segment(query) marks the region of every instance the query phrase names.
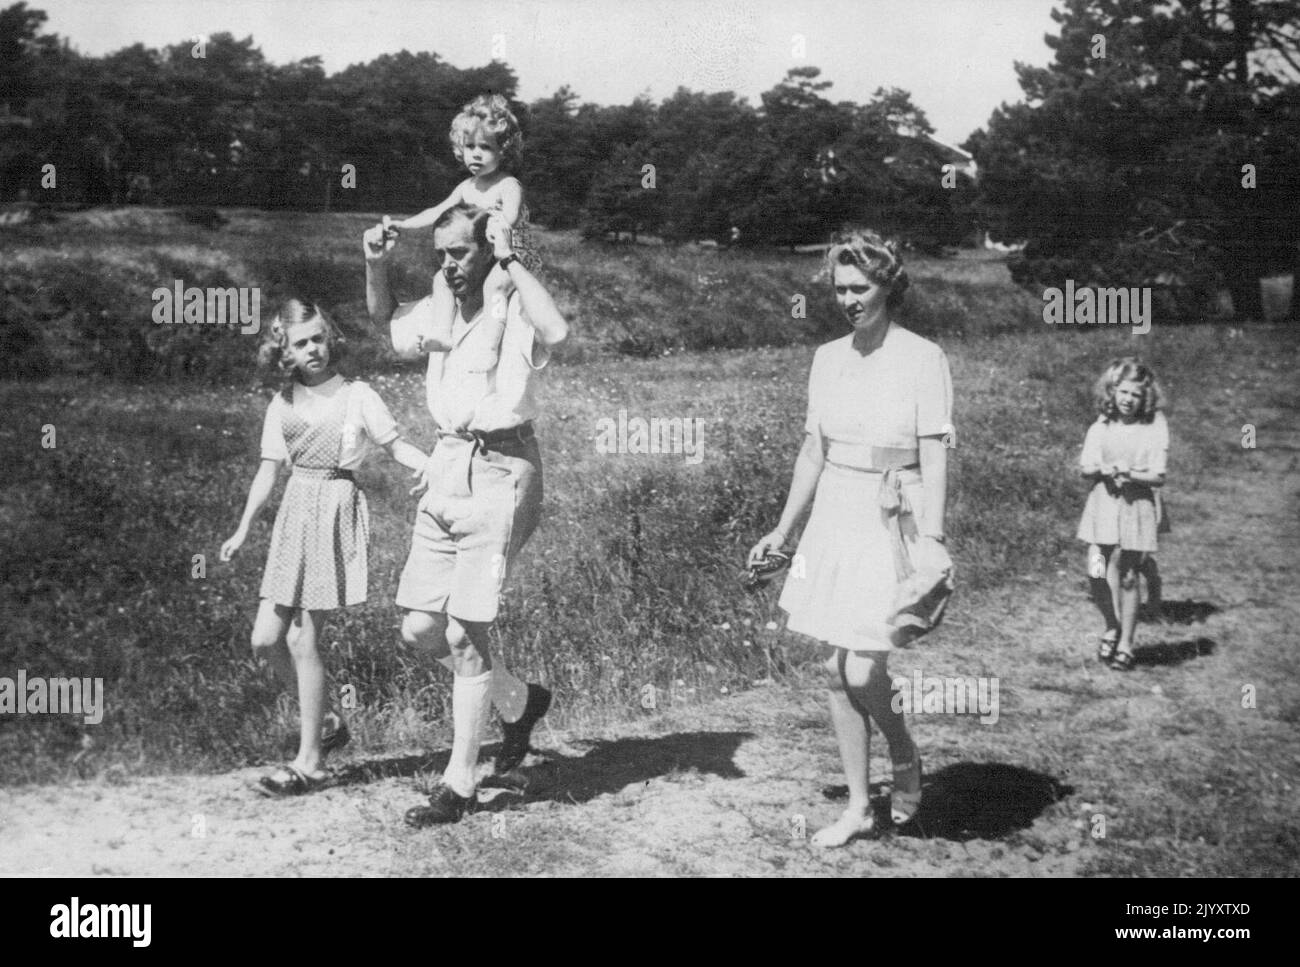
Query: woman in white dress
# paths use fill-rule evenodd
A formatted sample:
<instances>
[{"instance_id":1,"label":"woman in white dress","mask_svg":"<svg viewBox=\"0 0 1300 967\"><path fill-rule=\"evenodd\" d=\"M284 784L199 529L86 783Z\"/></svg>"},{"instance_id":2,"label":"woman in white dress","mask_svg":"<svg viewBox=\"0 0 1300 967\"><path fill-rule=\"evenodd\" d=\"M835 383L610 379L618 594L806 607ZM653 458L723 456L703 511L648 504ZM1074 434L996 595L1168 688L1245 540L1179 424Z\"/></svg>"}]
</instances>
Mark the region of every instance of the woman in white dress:
<instances>
[{"instance_id":1,"label":"woman in white dress","mask_svg":"<svg viewBox=\"0 0 1300 967\"><path fill-rule=\"evenodd\" d=\"M811 368L806 433L778 528L762 538L749 553L751 567L782 546L811 503L812 510L779 603L789 614L788 628L819 640L827 647L831 713L849 789L849 805L839 819L813 836L815 846L836 847L875 832L868 796L870 723L873 719L888 743L894 776L891 804L894 823L907 823L921 805L921 760L900 711L894 710L886 659L900 637L892 621L903 565L899 556L932 573L952 567L944 545L948 449L953 442L951 381L947 360L941 348L890 321L909 282L894 246L872 231L851 229L838 236L826 255L837 302L853 332L818 348Z\"/></svg>"}]
</instances>

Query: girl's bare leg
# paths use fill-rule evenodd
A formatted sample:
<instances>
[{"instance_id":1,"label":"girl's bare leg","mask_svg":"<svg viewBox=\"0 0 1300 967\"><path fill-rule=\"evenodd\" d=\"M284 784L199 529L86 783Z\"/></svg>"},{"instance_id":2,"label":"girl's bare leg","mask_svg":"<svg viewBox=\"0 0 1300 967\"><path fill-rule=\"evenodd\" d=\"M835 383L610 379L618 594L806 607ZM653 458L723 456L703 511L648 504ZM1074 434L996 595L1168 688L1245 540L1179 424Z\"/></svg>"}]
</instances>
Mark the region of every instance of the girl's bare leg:
<instances>
[{"instance_id":1,"label":"girl's bare leg","mask_svg":"<svg viewBox=\"0 0 1300 967\"><path fill-rule=\"evenodd\" d=\"M293 615L293 609L278 605L267 599L261 599L252 634L252 647L255 656L265 661L270 665L277 680L293 696L297 696L297 677L285 636L290 632Z\"/></svg>"},{"instance_id":2,"label":"girl's bare leg","mask_svg":"<svg viewBox=\"0 0 1300 967\"><path fill-rule=\"evenodd\" d=\"M301 610L294 618L299 627L291 652L297 675L301 724L299 752L293 764L309 776L318 776L322 771L321 730L327 702L325 668L319 652L318 644L327 618L327 612Z\"/></svg>"},{"instance_id":3,"label":"girl's bare leg","mask_svg":"<svg viewBox=\"0 0 1300 967\"><path fill-rule=\"evenodd\" d=\"M1119 631L1121 622L1119 562L1120 554L1117 546L1108 545L1101 547L1106 559L1106 576L1104 580L1091 582L1094 600L1102 614L1108 631Z\"/></svg>"},{"instance_id":4,"label":"girl's bare leg","mask_svg":"<svg viewBox=\"0 0 1300 967\"><path fill-rule=\"evenodd\" d=\"M1121 551L1114 556L1118 559L1120 609L1119 607L1121 629L1118 652L1132 653L1140 599L1139 578L1139 569L1143 554L1139 552Z\"/></svg>"}]
</instances>

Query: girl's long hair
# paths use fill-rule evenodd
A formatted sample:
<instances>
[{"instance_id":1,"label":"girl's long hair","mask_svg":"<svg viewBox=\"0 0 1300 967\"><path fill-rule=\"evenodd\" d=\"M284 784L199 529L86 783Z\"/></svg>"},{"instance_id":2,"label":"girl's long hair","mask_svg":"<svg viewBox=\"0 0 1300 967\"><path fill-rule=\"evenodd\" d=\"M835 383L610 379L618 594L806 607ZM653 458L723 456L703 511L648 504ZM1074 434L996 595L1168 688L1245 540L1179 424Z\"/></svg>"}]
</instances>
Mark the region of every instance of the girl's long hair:
<instances>
[{"instance_id":1,"label":"girl's long hair","mask_svg":"<svg viewBox=\"0 0 1300 967\"><path fill-rule=\"evenodd\" d=\"M1137 414L1137 421L1145 423L1153 422L1156 413L1164 408L1165 396L1153 370L1138 358L1129 356L1113 359L1095 383L1093 392L1095 404L1100 415L1109 421L1118 419L1119 415L1115 400L1115 389L1122 381L1138 382L1143 388L1143 399Z\"/></svg>"}]
</instances>

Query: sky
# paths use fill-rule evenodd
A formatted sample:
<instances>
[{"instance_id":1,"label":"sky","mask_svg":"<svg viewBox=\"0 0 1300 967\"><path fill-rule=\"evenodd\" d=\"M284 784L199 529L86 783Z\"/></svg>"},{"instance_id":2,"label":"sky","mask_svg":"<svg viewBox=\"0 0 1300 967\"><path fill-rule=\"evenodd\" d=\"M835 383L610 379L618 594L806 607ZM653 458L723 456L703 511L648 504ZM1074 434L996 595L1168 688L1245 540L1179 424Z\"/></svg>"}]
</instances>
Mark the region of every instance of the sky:
<instances>
[{"instance_id":1,"label":"sky","mask_svg":"<svg viewBox=\"0 0 1300 967\"><path fill-rule=\"evenodd\" d=\"M831 99L866 102L879 87L903 87L926 114L940 139L956 145L983 125L998 104L1021 100L1013 63L1047 64L1051 56L1043 36L1056 32L1048 0L550 0L31 0L27 6L49 14L43 30L65 36L81 53L97 56L140 42L152 48L226 30L241 39L251 35L267 58L277 64L319 54L328 73L399 50L432 51L459 69L499 59L511 65L519 79L518 95L525 103L544 97L567 83L584 102L625 105L640 93L661 101L680 86L707 92L730 90L758 104L758 94L775 86L792 66L820 66Z\"/></svg>"}]
</instances>

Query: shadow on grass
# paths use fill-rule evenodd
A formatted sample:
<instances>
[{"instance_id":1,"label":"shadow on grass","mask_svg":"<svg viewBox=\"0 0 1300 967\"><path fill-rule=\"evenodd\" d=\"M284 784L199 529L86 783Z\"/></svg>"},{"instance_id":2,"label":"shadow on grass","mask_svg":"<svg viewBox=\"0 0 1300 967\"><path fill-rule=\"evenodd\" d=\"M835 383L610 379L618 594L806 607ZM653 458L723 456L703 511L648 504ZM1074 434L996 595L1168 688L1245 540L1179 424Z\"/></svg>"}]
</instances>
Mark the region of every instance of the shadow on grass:
<instances>
[{"instance_id":1,"label":"shadow on grass","mask_svg":"<svg viewBox=\"0 0 1300 967\"><path fill-rule=\"evenodd\" d=\"M1172 642L1161 642L1143 647L1137 647L1134 651L1134 666L1176 665L1203 656L1212 654L1218 643L1206 636Z\"/></svg>"},{"instance_id":2,"label":"shadow on grass","mask_svg":"<svg viewBox=\"0 0 1300 967\"><path fill-rule=\"evenodd\" d=\"M1185 600L1165 600L1161 604L1158 620L1164 623L1186 625L1205 621L1209 616L1220 612L1221 608L1209 602Z\"/></svg>"},{"instance_id":3,"label":"shadow on grass","mask_svg":"<svg viewBox=\"0 0 1300 967\"><path fill-rule=\"evenodd\" d=\"M1073 788L1048 775L1019 767L1000 763L958 763L924 776L922 803L912 820L896 829L896 835L964 841L975 839L999 839L1017 830L1028 828L1046 808L1073 793ZM878 827L891 825L888 795L873 797L872 807ZM824 790L828 799L847 799L847 787L837 786ZM871 792L883 792L887 786L873 784Z\"/></svg>"}]
</instances>

